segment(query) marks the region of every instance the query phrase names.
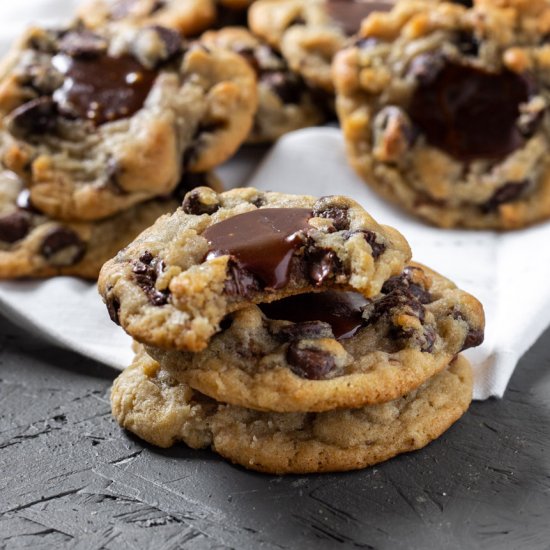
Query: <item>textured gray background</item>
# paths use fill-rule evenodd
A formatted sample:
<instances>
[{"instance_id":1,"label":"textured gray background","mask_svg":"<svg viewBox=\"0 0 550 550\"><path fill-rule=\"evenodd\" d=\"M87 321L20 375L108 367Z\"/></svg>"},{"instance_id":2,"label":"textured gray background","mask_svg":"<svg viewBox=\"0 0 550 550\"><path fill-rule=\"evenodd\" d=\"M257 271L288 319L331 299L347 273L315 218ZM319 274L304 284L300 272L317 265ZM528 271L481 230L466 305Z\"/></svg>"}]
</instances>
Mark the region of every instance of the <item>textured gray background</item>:
<instances>
[{"instance_id":1,"label":"textured gray background","mask_svg":"<svg viewBox=\"0 0 550 550\"><path fill-rule=\"evenodd\" d=\"M333 475L276 477L252 473L226 463L212 453L193 451L181 446L168 450L157 450L123 433L110 417L108 391L115 372L73 354L36 341L0 317L0 548L60 548L99 549L154 548L160 550L183 548L279 548L472 549L550 549L550 331L545 334L521 362L504 399L475 403L460 423L427 448L364 471Z\"/></svg>"}]
</instances>

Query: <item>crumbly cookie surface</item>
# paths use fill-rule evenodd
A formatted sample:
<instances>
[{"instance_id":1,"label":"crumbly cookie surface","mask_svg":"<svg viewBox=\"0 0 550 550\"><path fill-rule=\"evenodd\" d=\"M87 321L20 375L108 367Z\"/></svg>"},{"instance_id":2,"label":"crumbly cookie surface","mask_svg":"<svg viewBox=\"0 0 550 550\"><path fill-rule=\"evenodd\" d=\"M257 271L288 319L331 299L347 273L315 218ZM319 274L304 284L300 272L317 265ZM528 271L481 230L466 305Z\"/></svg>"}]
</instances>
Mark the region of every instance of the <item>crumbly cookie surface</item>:
<instances>
[{"instance_id":1,"label":"crumbly cookie surface","mask_svg":"<svg viewBox=\"0 0 550 550\"><path fill-rule=\"evenodd\" d=\"M219 322L229 313L255 303L272 301L289 295L332 288L355 289L369 296L376 295L388 278L401 272L411 253L405 239L394 229L378 225L357 203L344 197L334 196L317 199L307 196L264 193L252 188L235 189L219 195L207 188L199 188L187 194L182 207L169 217L164 217L104 266L99 281L99 288L113 319L138 341L161 348L197 351L205 348L211 336L219 330ZM226 242L225 237L235 235L234 242Z\"/></svg>"},{"instance_id":2,"label":"crumbly cookie surface","mask_svg":"<svg viewBox=\"0 0 550 550\"><path fill-rule=\"evenodd\" d=\"M244 27L227 27L217 31L208 31L201 36L201 43L229 49L243 56L255 70L258 80L258 107L251 132L247 140L250 144L274 141L287 132L322 123L327 116L319 106L315 95L305 84L302 78L296 73L290 70L286 61L270 46L256 37Z\"/></svg>"},{"instance_id":3,"label":"crumbly cookie surface","mask_svg":"<svg viewBox=\"0 0 550 550\"><path fill-rule=\"evenodd\" d=\"M167 448L179 440L194 448L210 447L224 457L247 468L275 474L341 471L363 468L391 458L398 454L422 448L449 428L467 409L471 400L473 382L470 364L460 355L446 369L406 396L386 403L357 409L332 411L320 413L267 413L218 403L202 395L165 373L157 363L141 350L132 364L115 381L111 395L113 413L120 425L152 444Z\"/></svg>"},{"instance_id":4,"label":"crumbly cookie surface","mask_svg":"<svg viewBox=\"0 0 550 550\"><path fill-rule=\"evenodd\" d=\"M140 26L157 25L173 29L188 37L195 36L212 25L216 18L216 2L211 0L91 0L84 3L78 11L78 16L87 27L97 29L103 28L107 25L131 22Z\"/></svg>"},{"instance_id":5,"label":"crumbly cookie surface","mask_svg":"<svg viewBox=\"0 0 550 550\"><path fill-rule=\"evenodd\" d=\"M470 8L454 3L414 0L399 3L392 12L372 15L364 21L356 44L338 54L333 70L337 91L337 107L345 137L350 162L366 182L387 198L435 225L450 227L513 229L534 223L550 216L550 160L548 154L550 131L548 75L550 64L546 39L550 30L550 5L544 1L505 0L498 2L479 0Z\"/></svg>"},{"instance_id":6,"label":"crumbly cookie surface","mask_svg":"<svg viewBox=\"0 0 550 550\"><path fill-rule=\"evenodd\" d=\"M330 92L334 90L331 73L331 65L334 55L346 45L350 36L359 31L361 20L374 10L388 10L394 3L390 0L349 1L345 2L321 0L259 0L252 5L249 12L249 23L253 32L281 51L292 70L300 74L310 86Z\"/></svg>"},{"instance_id":7,"label":"crumbly cookie surface","mask_svg":"<svg viewBox=\"0 0 550 550\"><path fill-rule=\"evenodd\" d=\"M39 277L49 277L57 275L69 275L96 280L103 264L144 230L154 223L159 216L172 212L181 204L181 193L173 193L169 196L148 201L130 208L109 218L95 222L65 222L54 220L42 213L31 203L29 194L18 177L13 172L3 171L0 175L0 278ZM210 176L200 174L187 177L178 187L178 192L186 191L199 184L204 185L208 183L219 189L219 183Z\"/></svg>"},{"instance_id":8,"label":"crumbly cookie surface","mask_svg":"<svg viewBox=\"0 0 550 550\"><path fill-rule=\"evenodd\" d=\"M161 363L162 371L218 401L260 410L283 412L325 411L337 408L351 408L388 401L409 393L445 367L462 350L479 344L483 341L484 319L481 303L446 279L423 266L411 265L400 275L392 278L385 283L379 296L367 300L356 294L334 293L296 296L266 305L252 306L233 314L222 322L223 330L212 339L207 349L195 354L147 348L148 353Z\"/></svg>"},{"instance_id":9,"label":"crumbly cookie surface","mask_svg":"<svg viewBox=\"0 0 550 550\"><path fill-rule=\"evenodd\" d=\"M145 200L171 192L186 171L199 172L206 171L227 159L248 135L257 105L255 73L240 56L228 51L186 45L175 31L160 26L144 27L126 26L113 34L91 31L77 27L60 31L30 30L3 63L0 73L0 109L7 130L2 139L1 154L4 164L23 178L30 189L33 203L43 212L58 219L93 220L106 217Z\"/></svg>"}]
</instances>

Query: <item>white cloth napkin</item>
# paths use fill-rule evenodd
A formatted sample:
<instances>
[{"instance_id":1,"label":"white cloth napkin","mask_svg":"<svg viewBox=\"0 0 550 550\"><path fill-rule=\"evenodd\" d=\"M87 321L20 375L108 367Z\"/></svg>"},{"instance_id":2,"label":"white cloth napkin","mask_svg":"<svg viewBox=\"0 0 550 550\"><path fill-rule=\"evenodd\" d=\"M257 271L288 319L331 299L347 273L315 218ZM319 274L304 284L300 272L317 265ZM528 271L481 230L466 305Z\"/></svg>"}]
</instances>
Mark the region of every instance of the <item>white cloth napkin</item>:
<instances>
[{"instance_id":1,"label":"white cloth napkin","mask_svg":"<svg viewBox=\"0 0 550 550\"><path fill-rule=\"evenodd\" d=\"M249 148L219 172L227 187L249 184L262 189L315 195L346 194L358 200L378 221L397 227L410 241L416 259L439 271L479 298L485 306L487 321L486 340L480 348L466 352L475 367L474 398L479 399L502 395L518 360L550 323L550 256L550 223L512 233L445 231L426 226L387 204L373 193L346 165L340 131L330 128L316 128L293 133L279 141L252 176L248 177L263 151ZM130 338L110 321L93 284L66 277L37 282L0 282L0 311L17 323L51 341L119 369L125 368L131 360ZM0 50L5 51L13 39L31 22L50 24L70 18L78 0L20 0L2 6L2 18L0 22Z\"/></svg>"}]
</instances>

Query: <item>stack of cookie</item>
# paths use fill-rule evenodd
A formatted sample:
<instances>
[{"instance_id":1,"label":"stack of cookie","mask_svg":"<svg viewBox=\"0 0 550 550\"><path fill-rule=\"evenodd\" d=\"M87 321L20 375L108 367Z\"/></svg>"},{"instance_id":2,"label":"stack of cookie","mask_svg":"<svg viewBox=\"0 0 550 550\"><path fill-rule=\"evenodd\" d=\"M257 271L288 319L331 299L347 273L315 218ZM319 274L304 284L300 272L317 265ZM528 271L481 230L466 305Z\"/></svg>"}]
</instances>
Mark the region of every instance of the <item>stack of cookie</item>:
<instances>
[{"instance_id":1,"label":"stack of cookie","mask_svg":"<svg viewBox=\"0 0 550 550\"><path fill-rule=\"evenodd\" d=\"M257 104L255 73L243 58L229 51L185 43L179 33L162 26L134 26L127 22L123 25L90 30L78 23L64 29L50 30L30 29L4 61L0 73L0 162L3 170L0 176L0 277L70 275L96 278L102 264L162 214L174 211L186 191L198 184L218 185L207 172L230 157L249 134Z\"/></svg>"},{"instance_id":2,"label":"stack of cookie","mask_svg":"<svg viewBox=\"0 0 550 550\"><path fill-rule=\"evenodd\" d=\"M360 468L421 447L443 433L467 409L472 395L471 367L459 352L483 341L484 313L478 301L429 268L410 262L410 249L404 238L392 228L379 225L355 201L339 196L320 198L260 192L250 187L219 194L202 186L189 192L177 212L160 220L103 267L98 285L111 317L138 341L136 359L116 380L112 393L113 412L120 424L149 442L165 448L180 440L195 448L209 447L244 467L272 473L319 472Z\"/></svg>"}]
</instances>

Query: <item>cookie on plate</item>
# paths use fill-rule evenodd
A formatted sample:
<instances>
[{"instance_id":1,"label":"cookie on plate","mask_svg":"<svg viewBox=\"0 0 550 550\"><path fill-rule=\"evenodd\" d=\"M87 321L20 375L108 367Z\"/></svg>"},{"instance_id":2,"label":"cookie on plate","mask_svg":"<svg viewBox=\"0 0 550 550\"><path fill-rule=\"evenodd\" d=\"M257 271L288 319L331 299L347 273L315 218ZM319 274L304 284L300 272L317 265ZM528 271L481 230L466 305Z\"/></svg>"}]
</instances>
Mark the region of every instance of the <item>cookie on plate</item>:
<instances>
[{"instance_id":1,"label":"cookie on plate","mask_svg":"<svg viewBox=\"0 0 550 550\"><path fill-rule=\"evenodd\" d=\"M145 200L172 192L185 171L200 172L207 171L227 159L249 134L257 104L255 73L240 55L221 49L207 49L199 45L187 47L176 32L157 26L144 28L126 27L111 35L92 32L78 27L62 31L30 30L3 63L0 73L0 113L7 131L2 137L1 154L4 164L23 178L30 189L33 204L44 213L57 219L94 220L106 217Z\"/></svg>"},{"instance_id":2,"label":"cookie on plate","mask_svg":"<svg viewBox=\"0 0 550 550\"><path fill-rule=\"evenodd\" d=\"M463 415L471 402L473 381L470 364L460 355L443 371L409 394L393 401L361 408L314 413L270 413L222 404L208 398L168 374L141 349L132 364L115 381L111 395L113 414L121 426L154 445L168 447L181 440L192 448L210 447L225 458L246 468L274 474L326 472L359 469L387 460L398 454L419 449L438 437Z\"/></svg>"},{"instance_id":3,"label":"cookie on plate","mask_svg":"<svg viewBox=\"0 0 550 550\"><path fill-rule=\"evenodd\" d=\"M78 17L88 27L94 29L101 29L107 25L130 22L134 24L143 26L158 25L173 29L187 37L195 36L212 25L216 19L216 2L212 0L91 0L84 3L77 12Z\"/></svg>"},{"instance_id":4,"label":"cookie on plate","mask_svg":"<svg viewBox=\"0 0 550 550\"><path fill-rule=\"evenodd\" d=\"M258 107L251 132L247 140L250 144L274 141L287 132L319 124L325 120L326 114L317 101L316 94L309 89L298 74L290 70L284 58L270 46L256 37L244 27L227 27L217 31L207 31L200 38L201 44L229 49L243 56L256 72L258 80Z\"/></svg>"},{"instance_id":5,"label":"cookie on plate","mask_svg":"<svg viewBox=\"0 0 550 550\"><path fill-rule=\"evenodd\" d=\"M411 0L398 4L392 12L369 17L364 23L357 43L337 56L334 66L338 111L346 141L349 160L366 182L385 197L435 225L453 227L510 229L525 226L550 217L550 119L548 112L550 89L547 76L550 64L546 39L550 32L550 4L544 1L505 0L498 2L479 0L470 9L454 3Z\"/></svg>"},{"instance_id":6,"label":"cookie on plate","mask_svg":"<svg viewBox=\"0 0 550 550\"><path fill-rule=\"evenodd\" d=\"M138 204L109 218L94 222L64 222L55 220L42 213L32 204L28 191L14 173L3 170L0 174L0 278L47 277L58 275L70 275L90 279L96 279L103 264L144 230L154 223L158 217L174 211L181 203L182 194L199 185L209 185L220 190L220 184L213 176L204 174L188 174L171 195Z\"/></svg>"},{"instance_id":7,"label":"cookie on plate","mask_svg":"<svg viewBox=\"0 0 550 550\"><path fill-rule=\"evenodd\" d=\"M361 1L323 0L259 0L252 5L249 11L249 23L253 32L281 51L292 70L300 74L311 87L333 92L334 88L331 75L331 63L335 54L344 47L350 36L359 31L361 20L374 11L386 11L392 8L395 0L365 0Z\"/></svg>"},{"instance_id":8,"label":"cookie on plate","mask_svg":"<svg viewBox=\"0 0 550 550\"><path fill-rule=\"evenodd\" d=\"M218 331L220 321L229 313L255 303L269 302L289 295L332 288L357 290L368 296L376 295L388 278L401 272L410 255L408 244L396 230L378 224L353 200L339 196L320 198L259 191L253 188L237 189L218 194L207 188L198 188L186 195L182 206L172 216L162 218L104 266L99 281L99 289L113 319L139 342L163 348L197 351L204 349L212 335Z\"/></svg>"},{"instance_id":9,"label":"cookie on plate","mask_svg":"<svg viewBox=\"0 0 550 550\"><path fill-rule=\"evenodd\" d=\"M162 350L147 346L147 352L160 363L163 372L216 400L253 409L282 412L317 412L341 408L353 408L392 400L410 392L447 366L456 354L482 342L484 327L483 309L477 300L440 275L423 266L412 264L401 274L386 281L379 296L368 300L356 292L334 291L299 295L241 310L223 319L221 331L212 338L206 350L196 353Z\"/></svg>"}]
</instances>

